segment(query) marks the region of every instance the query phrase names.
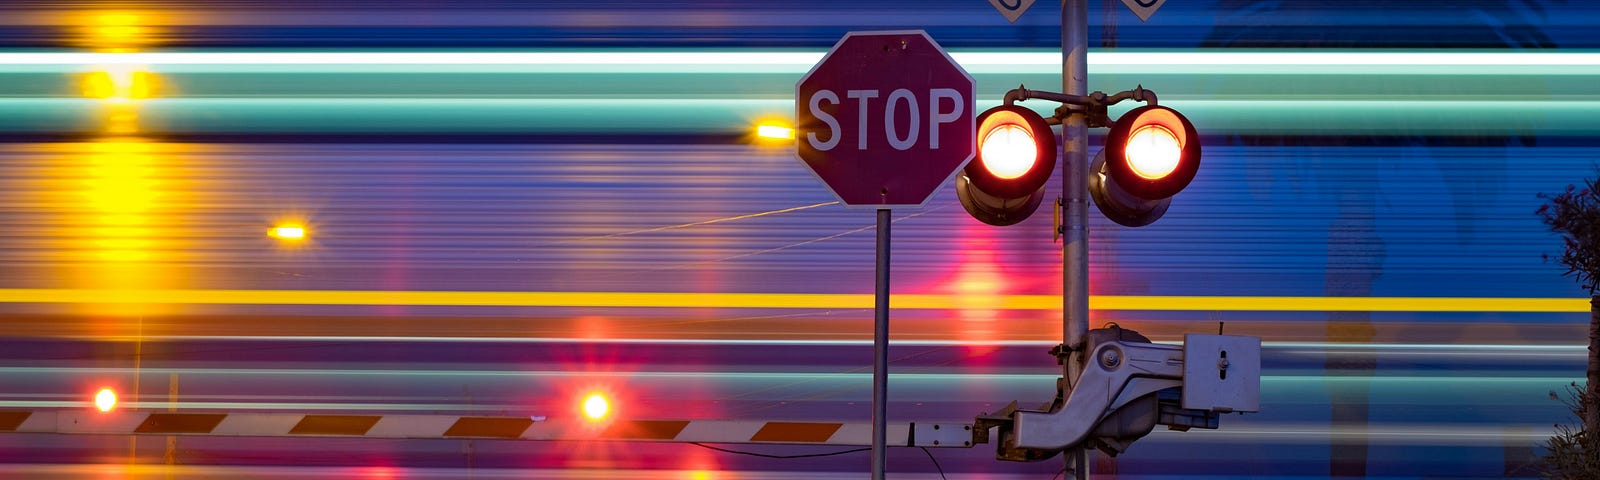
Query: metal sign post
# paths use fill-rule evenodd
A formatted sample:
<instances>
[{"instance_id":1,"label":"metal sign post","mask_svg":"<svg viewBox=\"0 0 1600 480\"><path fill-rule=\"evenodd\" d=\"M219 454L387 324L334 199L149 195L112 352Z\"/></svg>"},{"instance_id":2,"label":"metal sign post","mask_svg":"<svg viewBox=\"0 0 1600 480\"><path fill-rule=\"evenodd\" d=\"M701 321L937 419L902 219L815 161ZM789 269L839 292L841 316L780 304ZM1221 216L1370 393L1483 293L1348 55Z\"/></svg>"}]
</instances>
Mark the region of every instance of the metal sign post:
<instances>
[{"instance_id":1,"label":"metal sign post","mask_svg":"<svg viewBox=\"0 0 1600 480\"><path fill-rule=\"evenodd\" d=\"M873 385L873 408L872 479L883 480L886 473L887 433L887 387L889 312L890 239L891 209L877 209L875 286L874 362Z\"/></svg>"}]
</instances>

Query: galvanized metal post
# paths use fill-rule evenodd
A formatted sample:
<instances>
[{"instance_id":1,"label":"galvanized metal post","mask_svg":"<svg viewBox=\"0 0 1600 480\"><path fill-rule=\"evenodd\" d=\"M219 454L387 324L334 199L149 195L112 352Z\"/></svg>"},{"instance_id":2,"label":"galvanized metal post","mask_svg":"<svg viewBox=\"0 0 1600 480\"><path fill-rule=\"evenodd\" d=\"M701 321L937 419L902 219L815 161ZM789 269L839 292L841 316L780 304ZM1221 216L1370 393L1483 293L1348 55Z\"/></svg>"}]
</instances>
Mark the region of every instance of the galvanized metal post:
<instances>
[{"instance_id":1,"label":"galvanized metal post","mask_svg":"<svg viewBox=\"0 0 1600 480\"><path fill-rule=\"evenodd\" d=\"M1073 388L1072 382L1077 379L1088 328L1087 209L1089 163L1087 153L1087 116L1081 111L1066 116L1062 121L1062 173L1064 210L1062 219L1063 239L1063 344L1073 355L1062 364L1067 390ZM1068 95L1087 96L1087 0L1062 0L1062 92ZM1066 452L1066 461L1076 480L1088 479L1088 449L1076 448Z\"/></svg>"},{"instance_id":2,"label":"galvanized metal post","mask_svg":"<svg viewBox=\"0 0 1600 480\"><path fill-rule=\"evenodd\" d=\"M887 435L886 428L887 399L888 333L891 209L877 209L877 216L874 352L873 395L872 420L873 424L872 451L872 480L884 480L886 469Z\"/></svg>"}]
</instances>

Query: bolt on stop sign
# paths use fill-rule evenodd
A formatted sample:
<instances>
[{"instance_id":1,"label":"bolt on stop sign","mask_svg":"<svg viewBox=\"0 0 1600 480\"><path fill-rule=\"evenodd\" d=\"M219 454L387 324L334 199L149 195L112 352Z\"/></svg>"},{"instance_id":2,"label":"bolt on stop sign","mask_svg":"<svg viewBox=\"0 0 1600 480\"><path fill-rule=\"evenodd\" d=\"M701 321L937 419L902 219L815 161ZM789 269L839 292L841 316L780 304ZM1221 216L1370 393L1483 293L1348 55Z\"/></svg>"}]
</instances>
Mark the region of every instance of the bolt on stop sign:
<instances>
[{"instance_id":1,"label":"bolt on stop sign","mask_svg":"<svg viewBox=\"0 0 1600 480\"><path fill-rule=\"evenodd\" d=\"M883 207L920 206L975 155L974 80L946 52L923 31L849 32L796 85L797 155L846 205Z\"/></svg>"}]
</instances>

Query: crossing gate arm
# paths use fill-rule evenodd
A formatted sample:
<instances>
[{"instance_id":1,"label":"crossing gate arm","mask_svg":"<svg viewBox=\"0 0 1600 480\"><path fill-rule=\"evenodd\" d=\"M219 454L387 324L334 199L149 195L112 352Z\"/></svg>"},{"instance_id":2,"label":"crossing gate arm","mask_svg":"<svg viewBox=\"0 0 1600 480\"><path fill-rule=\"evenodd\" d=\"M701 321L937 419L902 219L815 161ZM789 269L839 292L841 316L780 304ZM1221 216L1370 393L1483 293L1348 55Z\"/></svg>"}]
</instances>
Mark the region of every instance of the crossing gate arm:
<instances>
[{"instance_id":1,"label":"crossing gate arm","mask_svg":"<svg viewBox=\"0 0 1600 480\"><path fill-rule=\"evenodd\" d=\"M0 411L0 433L192 436L380 438L385 439L493 439L559 441L623 441L677 443L794 444L854 446L871 446L871 424L866 422L826 422L723 420L614 420L607 422L557 421L537 416L464 416L456 415L253 413L213 412L151 412L123 411L107 413L82 410L31 410L27 411ZM889 447L972 447L972 424L956 422L889 423L887 433Z\"/></svg>"}]
</instances>

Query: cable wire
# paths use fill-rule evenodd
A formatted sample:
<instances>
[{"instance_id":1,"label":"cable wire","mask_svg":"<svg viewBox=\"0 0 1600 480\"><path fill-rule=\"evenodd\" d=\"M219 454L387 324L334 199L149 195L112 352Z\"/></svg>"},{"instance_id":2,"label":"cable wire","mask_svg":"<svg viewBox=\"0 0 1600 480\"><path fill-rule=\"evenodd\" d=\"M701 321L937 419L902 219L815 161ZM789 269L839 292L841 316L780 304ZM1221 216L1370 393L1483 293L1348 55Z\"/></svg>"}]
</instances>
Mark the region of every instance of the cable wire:
<instances>
[{"instance_id":1,"label":"cable wire","mask_svg":"<svg viewBox=\"0 0 1600 480\"><path fill-rule=\"evenodd\" d=\"M775 459L789 459L822 457L869 451L870 447L822 453L794 455L776 455L728 449L697 442L691 442L689 444L719 452ZM929 458L941 479L947 479L946 475L938 461L927 447L919 447Z\"/></svg>"},{"instance_id":2,"label":"cable wire","mask_svg":"<svg viewBox=\"0 0 1600 480\"><path fill-rule=\"evenodd\" d=\"M936 459L932 454L930 450L926 447L919 447L928 457L935 467L941 479L948 480L942 468Z\"/></svg>"},{"instance_id":3,"label":"cable wire","mask_svg":"<svg viewBox=\"0 0 1600 480\"><path fill-rule=\"evenodd\" d=\"M746 455L764 458L781 459L807 458L832 456L853 453L867 451L871 450L871 447L823 453L794 455L777 455L735 450L718 447L698 442L690 442L690 444L716 451L735 454Z\"/></svg>"}]
</instances>

